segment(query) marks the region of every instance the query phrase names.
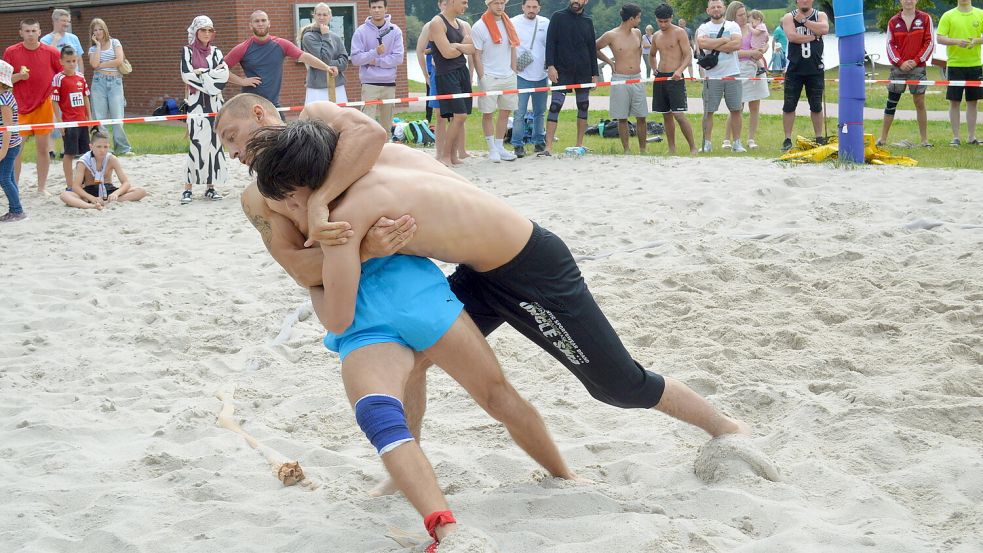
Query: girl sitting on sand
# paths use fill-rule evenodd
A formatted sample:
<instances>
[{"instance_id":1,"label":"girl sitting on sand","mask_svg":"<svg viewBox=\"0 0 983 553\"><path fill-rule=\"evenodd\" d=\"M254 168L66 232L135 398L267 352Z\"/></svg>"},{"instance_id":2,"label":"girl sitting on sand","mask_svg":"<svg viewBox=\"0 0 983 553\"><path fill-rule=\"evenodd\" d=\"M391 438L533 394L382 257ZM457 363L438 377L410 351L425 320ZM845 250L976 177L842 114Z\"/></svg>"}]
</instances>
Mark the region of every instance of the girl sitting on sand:
<instances>
[{"instance_id":1,"label":"girl sitting on sand","mask_svg":"<svg viewBox=\"0 0 983 553\"><path fill-rule=\"evenodd\" d=\"M68 206L85 209L94 208L101 210L106 203L114 201L138 201L146 196L146 189L131 186L118 158L109 152L109 141L107 132L95 126L90 134L90 151L81 156L76 162L71 186L59 196ZM120 187L114 186L112 182L113 172L119 178Z\"/></svg>"}]
</instances>

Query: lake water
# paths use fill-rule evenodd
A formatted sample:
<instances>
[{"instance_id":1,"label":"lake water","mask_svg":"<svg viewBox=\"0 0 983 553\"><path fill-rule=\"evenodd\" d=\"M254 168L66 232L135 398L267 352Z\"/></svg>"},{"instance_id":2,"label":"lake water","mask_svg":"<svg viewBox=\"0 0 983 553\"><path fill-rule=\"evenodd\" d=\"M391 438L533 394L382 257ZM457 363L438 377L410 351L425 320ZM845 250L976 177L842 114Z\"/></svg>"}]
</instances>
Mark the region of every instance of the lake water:
<instances>
[{"instance_id":1,"label":"lake water","mask_svg":"<svg viewBox=\"0 0 983 553\"><path fill-rule=\"evenodd\" d=\"M887 35L883 33L869 32L865 34L865 50L874 57L876 62L883 65L888 65L886 57L886 47ZM839 66L838 41L836 35L827 35L823 37L824 43L824 62L827 68L833 68ZM408 79L420 82L424 81L423 73L417 63L415 51L410 50L407 55ZM942 60L946 59L945 47L939 46L935 50L934 57ZM604 80L610 80L611 68L604 67Z\"/></svg>"}]
</instances>

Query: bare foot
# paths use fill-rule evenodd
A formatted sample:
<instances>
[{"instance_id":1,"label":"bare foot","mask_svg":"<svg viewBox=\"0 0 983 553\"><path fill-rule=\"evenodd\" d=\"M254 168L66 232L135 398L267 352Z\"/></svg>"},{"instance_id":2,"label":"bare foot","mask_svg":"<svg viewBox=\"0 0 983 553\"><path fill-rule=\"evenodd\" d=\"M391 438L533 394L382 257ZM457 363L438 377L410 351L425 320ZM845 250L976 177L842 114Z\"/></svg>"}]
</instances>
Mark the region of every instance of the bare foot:
<instances>
[{"instance_id":1,"label":"bare foot","mask_svg":"<svg viewBox=\"0 0 983 553\"><path fill-rule=\"evenodd\" d=\"M670 149L668 150L667 151L667 155L674 156L676 155L676 153L675 149Z\"/></svg>"},{"instance_id":2,"label":"bare foot","mask_svg":"<svg viewBox=\"0 0 983 553\"><path fill-rule=\"evenodd\" d=\"M752 473L762 478L776 482L781 480L781 475L776 465L761 451L755 446L748 436L741 434L726 434L711 440L701 447L694 463L694 471L699 478L705 482L711 483L729 479L740 478L748 473Z\"/></svg>"},{"instance_id":3,"label":"bare foot","mask_svg":"<svg viewBox=\"0 0 983 553\"><path fill-rule=\"evenodd\" d=\"M469 152L465 151L462 151L458 153L457 158L460 160L468 158L473 157Z\"/></svg>"},{"instance_id":4,"label":"bare foot","mask_svg":"<svg viewBox=\"0 0 983 553\"><path fill-rule=\"evenodd\" d=\"M436 158L436 160L441 163L448 167L452 167L453 163L450 157L440 157Z\"/></svg>"},{"instance_id":5,"label":"bare foot","mask_svg":"<svg viewBox=\"0 0 983 553\"><path fill-rule=\"evenodd\" d=\"M391 478L387 478L368 492L371 497L377 497L395 494L399 489L395 483Z\"/></svg>"}]
</instances>

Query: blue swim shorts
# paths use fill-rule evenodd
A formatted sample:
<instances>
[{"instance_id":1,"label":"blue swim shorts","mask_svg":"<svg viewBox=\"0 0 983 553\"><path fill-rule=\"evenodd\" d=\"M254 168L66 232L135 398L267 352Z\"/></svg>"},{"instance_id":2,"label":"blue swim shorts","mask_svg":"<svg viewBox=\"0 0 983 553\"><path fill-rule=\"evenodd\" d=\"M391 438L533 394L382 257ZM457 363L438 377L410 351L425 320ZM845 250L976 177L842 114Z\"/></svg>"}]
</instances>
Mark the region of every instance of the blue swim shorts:
<instances>
[{"instance_id":1,"label":"blue swim shorts","mask_svg":"<svg viewBox=\"0 0 983 553\"><path fill-rule=\"evenodd\" d=\"M463 305L452 292L445 276L430 259L414 256L397 254L381 258L372 259L363 263L357 297L353 324L342 334L327 333L323 341L326 348L339 354L343 361L348 354L359 348L378 343L397 343L418 352L432 346L446 333L462 311Z\"/></svg>"}]
</instances>

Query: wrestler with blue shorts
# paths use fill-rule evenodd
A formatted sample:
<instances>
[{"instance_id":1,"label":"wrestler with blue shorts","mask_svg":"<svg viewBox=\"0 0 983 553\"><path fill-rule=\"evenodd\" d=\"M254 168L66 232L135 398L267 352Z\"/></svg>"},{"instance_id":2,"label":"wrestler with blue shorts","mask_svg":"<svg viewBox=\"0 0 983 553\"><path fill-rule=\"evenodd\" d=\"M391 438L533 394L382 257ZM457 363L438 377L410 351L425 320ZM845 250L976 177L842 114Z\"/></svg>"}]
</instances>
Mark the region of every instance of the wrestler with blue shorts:
<instances>
[{"instance_id":1,"label":"wrestler with blue shorts","mask_svg":"<svg viewBox=\"0 0 983 553\"><path fill-rule=\"evenodd\" d=\"M455 529L456 522L441 491L432 468L408 426L403 404L404 389L416 362L415 353L420 352L460 383L489 414L503 422L517 444L554 476L569 479L577 478L564 463L537 410L514 391L506 380L491 349L452 291L444 274L428 258L397 254L361 262L360 243L373 224L362 203L356 200L336 209L336 214L352 222L353 240L339 247L322 246L324 257L322 264L323 291L310 289L316 313L328 331L323 344L341 355L343 384L359 425L375 447L394 482L423 517L426 528L437 543ZM289 194L286 204L306 203L310 190L305 188ZM509 401L492 409L485 400L490 389ZM254 140L261 141L265 136L276 143L282 133L258 132ZM329 163L331 155L320 154L321 162ZM507 419L496 415L504 410L511 414Z\"/></svg>"}]
</instances>

